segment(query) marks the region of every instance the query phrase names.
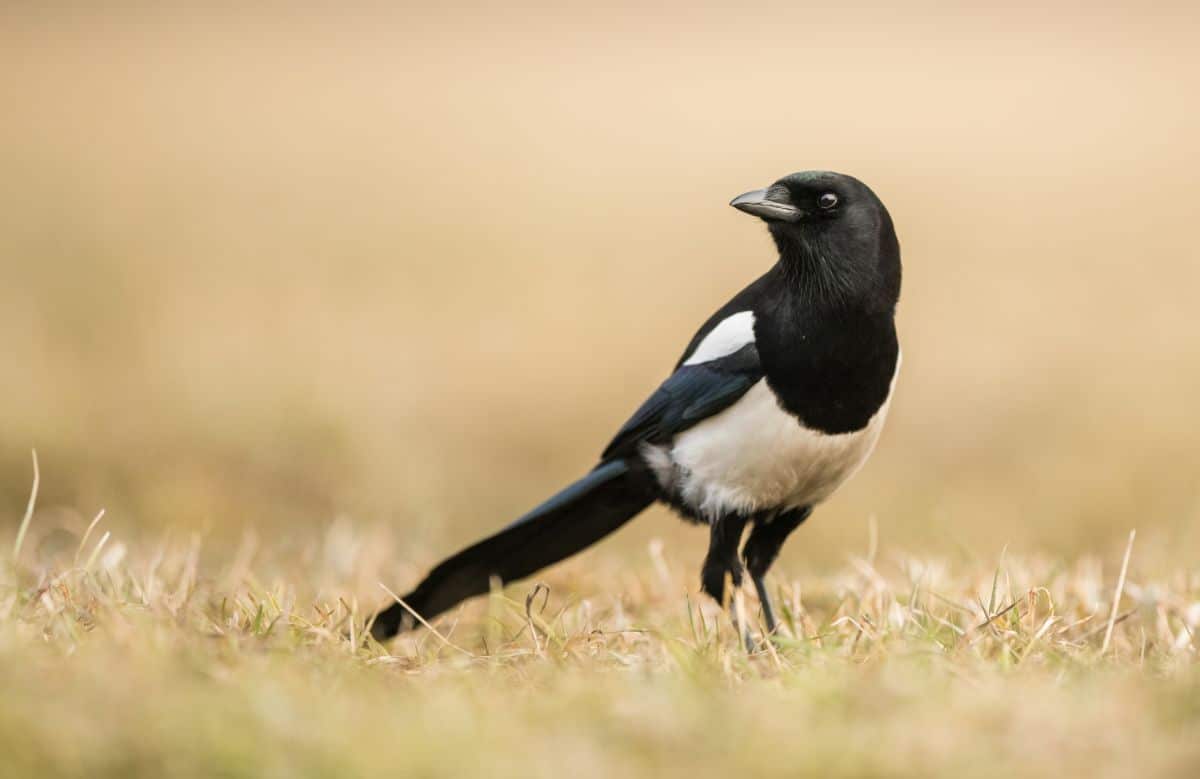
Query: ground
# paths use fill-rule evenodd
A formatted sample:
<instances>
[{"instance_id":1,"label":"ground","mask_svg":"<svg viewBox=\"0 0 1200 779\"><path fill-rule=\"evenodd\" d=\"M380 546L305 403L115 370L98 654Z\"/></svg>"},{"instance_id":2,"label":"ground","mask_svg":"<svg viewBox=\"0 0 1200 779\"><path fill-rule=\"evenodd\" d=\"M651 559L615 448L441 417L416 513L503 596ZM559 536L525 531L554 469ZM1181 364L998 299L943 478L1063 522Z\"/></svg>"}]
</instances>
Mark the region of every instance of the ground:
<instances>
[{"instance_id":1,"label":"ground","mask_svg":"<svg viewBox=\"0 0 1200 779\"><path fill-rule=\"evenodd\" d=\"M1106 560L1001 557L988 566L925 559L871 546L822 577L782 571L772 579L786 618L782 634L748 654L735 639L729 619L696 591L693 571L655 540L631 559L595 556L479 599L423 630L382 646L363 635L362 622L387 596L379 570L362 570L363 551L389 540L357 536L342 525L314 539L304 555L278 554L251 535L225 559L210 559L199 539L156 545L107 535L102 517L92 532L50 564L6 566L0 597L0 744L10 776L564 776L1194 776L1200 768L1200 575L1182 570L1130 577ZM752 597L742 607L757 615Z\"/></svg>"}]
</instances>

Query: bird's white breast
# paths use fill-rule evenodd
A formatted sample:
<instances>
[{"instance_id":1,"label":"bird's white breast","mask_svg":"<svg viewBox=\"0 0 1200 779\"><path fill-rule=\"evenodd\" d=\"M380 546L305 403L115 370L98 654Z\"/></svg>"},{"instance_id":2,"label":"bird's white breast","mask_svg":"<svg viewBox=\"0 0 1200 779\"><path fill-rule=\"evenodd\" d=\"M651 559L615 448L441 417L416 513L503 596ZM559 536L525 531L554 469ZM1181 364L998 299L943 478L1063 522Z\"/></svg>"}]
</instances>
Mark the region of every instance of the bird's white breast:
<instances>
[{"instance_id":1,"label":"bird's white breast","mask_svg":"<svg viewBox=\"0 0 1200 779\"><path fill-rule=\"evenodd\" d=\"M664 488L674 493L700 513L710 518L727 513L793 508L820 503L863 465L879 438L891 396L861 430L843 434L828 434L808 429L780 407L772 390L763 378L732 406L677 435L671 444L644 446L643 455Z\"/></svg>"}]
</instances>

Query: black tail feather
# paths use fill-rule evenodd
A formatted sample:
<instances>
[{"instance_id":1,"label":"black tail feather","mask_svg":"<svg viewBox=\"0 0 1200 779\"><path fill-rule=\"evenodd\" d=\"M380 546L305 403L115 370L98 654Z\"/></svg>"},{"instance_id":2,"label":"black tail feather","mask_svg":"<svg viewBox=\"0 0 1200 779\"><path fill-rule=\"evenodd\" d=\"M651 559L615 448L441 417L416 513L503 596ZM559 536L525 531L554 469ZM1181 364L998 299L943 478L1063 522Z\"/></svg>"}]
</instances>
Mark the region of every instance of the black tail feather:
<instances>
[{"instance_id":1,"label":"black tail feather","mask_svg":"<svg viewBox=\"0 0 1200 779\"><path fill-rule=\"evenodd\" d=\"M405 603L428 621L465 599L489 591L492 576L506 583L522 578L584 549L620 527L647 507L657 496L656 482L641 464L621 459L606 462L497 533L463 550L436 566L414 590L403 598ZM413 626L415 620L401 604L396 603L377 615L372 628L374 638L383 640Z\"/></svg>"}]
</instances>

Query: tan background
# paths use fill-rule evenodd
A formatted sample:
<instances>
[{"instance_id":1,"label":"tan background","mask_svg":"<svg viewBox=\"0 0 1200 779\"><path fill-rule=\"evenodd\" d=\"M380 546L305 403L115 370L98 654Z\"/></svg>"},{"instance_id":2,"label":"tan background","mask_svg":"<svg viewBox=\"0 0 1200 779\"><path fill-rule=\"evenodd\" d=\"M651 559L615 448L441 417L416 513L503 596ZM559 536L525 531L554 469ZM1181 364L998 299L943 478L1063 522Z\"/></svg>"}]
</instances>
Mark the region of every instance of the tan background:
<instances>
[{"instance_id":1,"label":"tan background","mask_svg":"<svg viewBox=\"0 0 1200 779\"><path fill-rule=\"evenodd\" d=\"M887 545L993 559L1001 549L1113 551L1138 527L1140 560L1194 558L1200 514L1200 329L1197 325L1200 26L1194 6L976 10L930 6L846 9L756 2L737 11L685 5L661 10L466 7L315 12L281 6L254 14L30 9L0 13L0 523L17 524L29 487L29 449L39 449L43 478L37 534L57 525L76 533L100 507L123 533L206 533L210 549L253 529L298 538L335 520L390 529L395 559L420 564L519 513L589 466L609 435L665 374L699 321L773 261L764 229L724 205L732 196L800 168L833 168L863 177L891 208L903 244L906 274L900 324L906 358L891 422L875 458L786 552L793 565L823 565L865 545L871 516ZM699 560L703 536L656 512L592 554L611 555L663 536Z\"/></svg>"}]
</instances>

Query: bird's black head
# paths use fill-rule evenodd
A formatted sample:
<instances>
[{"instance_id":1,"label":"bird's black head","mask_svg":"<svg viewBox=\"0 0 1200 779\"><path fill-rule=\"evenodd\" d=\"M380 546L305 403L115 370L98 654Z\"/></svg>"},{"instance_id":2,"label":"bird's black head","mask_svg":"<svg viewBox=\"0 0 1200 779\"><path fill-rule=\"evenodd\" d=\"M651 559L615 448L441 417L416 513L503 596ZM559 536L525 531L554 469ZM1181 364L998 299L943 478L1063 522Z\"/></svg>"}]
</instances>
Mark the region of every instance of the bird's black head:
<instances>
[{"instance_id":1,"label":"bird's black head","mask_svg":"<svg viewBox=\"0 0 1200 779\"><path fill-rule=\"evenodd\" d=\"M854 300L893 307L900 293L900 252L890 215L875 193L859 180L847 175L825 171L805 171L786 176L765 189L747 192L729 203L740 210L765 220L779 250L782 264L803 288L832 301Z\"/></svg>"}]
</instances>

